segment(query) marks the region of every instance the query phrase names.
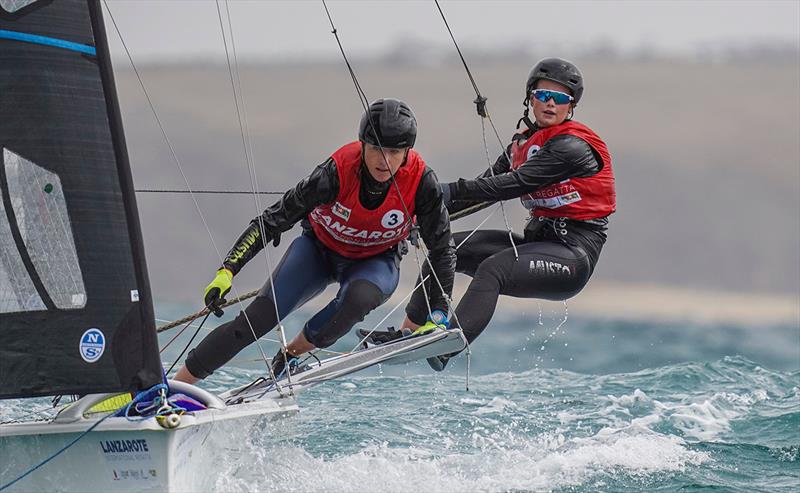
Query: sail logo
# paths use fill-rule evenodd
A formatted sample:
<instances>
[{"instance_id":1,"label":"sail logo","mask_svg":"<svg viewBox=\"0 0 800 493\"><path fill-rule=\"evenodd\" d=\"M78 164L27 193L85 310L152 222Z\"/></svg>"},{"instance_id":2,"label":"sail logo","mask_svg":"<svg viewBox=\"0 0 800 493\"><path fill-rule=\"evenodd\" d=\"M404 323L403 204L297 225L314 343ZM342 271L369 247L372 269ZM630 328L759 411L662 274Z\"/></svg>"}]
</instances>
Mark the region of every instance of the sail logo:
<instances>
[{"instance_id":1,"label":"sail logo","mask_svg":"<svg viewBox=\"0 0 800 493\"><path fill-rule=\"evenodd\" d=\"M79 346L79 351L82 359L88 363L93 363L100 359L105 349L106 341L104 334L98 328L91 328L84 332L81 338Z\"/></svg>"}]
</instances>

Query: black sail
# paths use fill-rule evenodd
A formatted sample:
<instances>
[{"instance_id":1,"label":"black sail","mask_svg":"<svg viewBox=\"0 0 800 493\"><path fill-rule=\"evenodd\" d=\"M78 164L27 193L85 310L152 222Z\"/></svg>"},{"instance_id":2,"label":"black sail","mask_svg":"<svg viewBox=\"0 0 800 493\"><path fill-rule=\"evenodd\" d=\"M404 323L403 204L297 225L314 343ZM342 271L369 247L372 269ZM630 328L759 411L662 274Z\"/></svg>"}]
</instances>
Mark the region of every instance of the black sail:
<instances>
[{"instance_id":1,"label":"black sail","mask_svg":"<svg viewBox=\"0 0 800 493\"><path fill-rule=\"evenodd\" d=\"M140 389L154 385L162 379L152 303L135 198L100 5L92 0L0 0L0 398L61 394L76 394Z\"/></svg>"}]
</instances>

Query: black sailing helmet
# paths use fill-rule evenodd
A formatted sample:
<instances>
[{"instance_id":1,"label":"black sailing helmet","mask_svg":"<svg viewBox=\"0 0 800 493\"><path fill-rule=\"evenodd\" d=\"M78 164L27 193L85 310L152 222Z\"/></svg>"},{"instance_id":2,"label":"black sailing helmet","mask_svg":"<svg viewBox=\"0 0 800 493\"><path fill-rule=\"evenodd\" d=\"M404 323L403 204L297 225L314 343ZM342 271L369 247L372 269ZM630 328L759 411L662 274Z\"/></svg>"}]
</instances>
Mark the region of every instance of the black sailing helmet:
<instances>
[{"instance_id":1,"label":"black sailing helmet","mask_svg":"<svg viewBox=\"0 0 800 493\"><path fill-rule=\"evenodd\" d=\"M574 104L578 103L582 95L584 88L582 75L578 68L571 62L558 58L548 58L540 61L531 69L527 79L525 101L526 106L531 92L535 87L536 82L541 79L550 80L562 84L570 90L574 99Z\"/></svg>"},{"instance_id":2,"label":"black sailing helmet","mask_svg":"<svg viewBox=\"0 0 800 493\"><path fill-rule=\"evenodd\" d=\"M386 98L377 100L371 103L368 109L361 118L359 128L359 141L373 145L389 148L396 148L413 147L416 139L417 131L417 124L416 119L410 107L405 103L396 99Z\"/></svg>"}]
</instances>

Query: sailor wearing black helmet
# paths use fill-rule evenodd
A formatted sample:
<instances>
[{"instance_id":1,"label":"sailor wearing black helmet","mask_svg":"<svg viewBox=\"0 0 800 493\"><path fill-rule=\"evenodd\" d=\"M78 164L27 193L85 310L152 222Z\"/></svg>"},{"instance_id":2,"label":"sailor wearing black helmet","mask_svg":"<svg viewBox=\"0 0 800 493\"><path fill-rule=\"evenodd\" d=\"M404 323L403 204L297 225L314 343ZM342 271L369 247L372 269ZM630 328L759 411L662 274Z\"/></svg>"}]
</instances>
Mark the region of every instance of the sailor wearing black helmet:
<instances>
[{"instance_id":1,"label":"sailor wearing black helmet","mask_svg":"<svg viewBox=\"0 0 800 493\"><path fill-rule=\"evenodd\" d=\"M606 238L608 216L615 211L616 203L611 157L605 143L590 128L572 119L575 108L584 93L583 78L575 64L556 58L548 58L537 63L530 72L525 88L524 113L518 125L525 124L492 168L475 179L442 184L450 213L497 201L519 198L530 213L523 235L513 235L519 257L510 243L507 231L486 230L453 233L456 245L467 239L458 251L456 270L473 278L465 294L456 308L457 319L468 340L472 343L487 326L492 317L500 294L521 298L564 300L580 292L591 276ZM412 328L424 322L424 300L415 293L407 306L404 327ZM434 369L441 371L450 358L443 356L427 360ZM394 333L378 333L377 338L391 338Z\"/></svg>"},{"instance_id":2,"label":"sailor wearing black helmet","mask_svg":"<svg viewBox=\"0 0 800 493\"><path fill-rule=\"evenodd\" d=\"M288 360L312 349L330 346L370 312L388 299L398 285L400 253L415 221L430 253L430 261L448 297L451 293L455 266L455 252L440 186L433 172L413 148L417 132L417 122L411 109L402 101L387 98L374 101L362 117L359 128L359 140L343 146L274 204L253 220L231 249L204 295L204 304L221 315L218 306L230 290L232 277L271 240L276 246L281 234L301 222L304 231L291 244L270 277L257 296L235 319L218 327L190 352L176 379L192 383L209 375L248 345L274 328L281 319L320 293L331 283L339 283L339 290L335 298L311 318L287 347L288 355L280 350L272 362L275 375L282 373ZM430 289L428 302L431 309L426 317L441 323L446 317L446 298L441 289Z\"/></svg>"}]
</instances>

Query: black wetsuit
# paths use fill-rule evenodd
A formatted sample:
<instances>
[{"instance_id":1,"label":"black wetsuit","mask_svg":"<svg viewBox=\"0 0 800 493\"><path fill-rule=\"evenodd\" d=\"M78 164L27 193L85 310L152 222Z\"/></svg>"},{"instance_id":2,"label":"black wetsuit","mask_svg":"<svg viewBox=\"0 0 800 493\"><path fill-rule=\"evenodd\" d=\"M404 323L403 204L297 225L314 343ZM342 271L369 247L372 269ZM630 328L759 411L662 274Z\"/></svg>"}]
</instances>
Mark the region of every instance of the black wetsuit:
<instances>
[{"instance_id":1,"label":"black wetsuit","mask_svg":"<svg viewBox=\"0 0 800 493\"><path fill-rule=\"evenodd\" d=\"M358 260L344 258L326 247L316 238L306 216L317 206L333 202L339 193L339 177L332 157L320 165L306 178L251 222L226 257L223 265L235 274L265 246L258 223L262 221L268 243L302 220L303 232L291 245L273 274L279 309L276 314L270 281L266 283L252 303L233 320L216 328L187 357L186 366L195 377L205 378L255 340L273 329L282 318L318 294L330 283L339 282L341 286L336 298L307 322L304 330L307 340L319 348L329 346L346 333L372 310L387 300L397 285L400 251L400 245L378 255ZM455 258L455 251L440 186L433 171L426 167L415 195L415 214L421 237L430 250L430 260L448 296L452 292ZM362 164L359 200L365 209L377 210L389 193L396 193L389 182L381 183L374 180ZM428 290L431 309L447 311L446 300L440 289Z\"/></svg>"},{"instance_id":2,"label":"black wetsuit","mask_svg":"<svg viewBox=\"0 0 800 493\"><path fill-rule=\"evenodd\" d=\"M473 279L456 309L457 320L469 341L474 341L487 326L492 317L500 294L523 298L562 300L572 297L584 287L592 273L606 239L607 217L587 221L542 217L529 220L523 236L515 234L514 239L519 256L517 260L506 230L479 230L458 248L456 271L470 275ZM513 171L505 154L501 155L490 170L473 180L461 180L443 185L450 214L477 204L517 198L543 187L571 178L592 176L601 170L602 160L587 142L573 135L561 135L550 139L532 158ZM425 322L425 303L417 290L405 310L409 319L418 325ZM470 232L459 232L452 235L456 245L460 245ZM450 325L459 326L453 316Z\"/></svg>"}]
</instances>

